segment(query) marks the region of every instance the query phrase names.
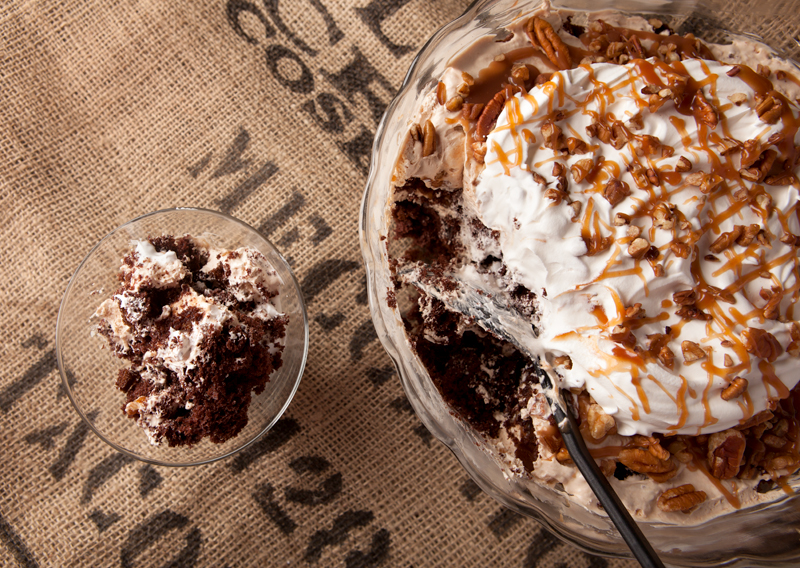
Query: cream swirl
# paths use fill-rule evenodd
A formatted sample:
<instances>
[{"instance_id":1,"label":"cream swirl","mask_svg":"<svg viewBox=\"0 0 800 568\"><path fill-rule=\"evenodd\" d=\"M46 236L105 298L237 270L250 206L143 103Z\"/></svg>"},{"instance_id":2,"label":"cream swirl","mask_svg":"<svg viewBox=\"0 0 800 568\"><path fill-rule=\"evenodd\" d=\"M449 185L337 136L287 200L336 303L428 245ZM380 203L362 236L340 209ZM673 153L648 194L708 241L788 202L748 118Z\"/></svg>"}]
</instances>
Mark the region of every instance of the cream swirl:
<instances>
[{"instance_id":1,"label":"cream swirl","mask_svg":"<svg viewBox=\"0 0 800 568\"><path fill-rule=\"evenodd\" d=\"M797 166L792 164L781 180L774 174L783 159L793 160L798 109L782 96L783 116L771 124L757 104L764 96L728 65L692 59L672 65L639 60L627 65L593 64L555 73L548 83L510 98L487 140L486 166L477 181L475 195L482 222L499 233L503 259L514 280L538 294L542 323L537 348L543 354L570 355L572 368L559 367L566 387L584 387L614 420L621 435L661 432L696 435L734 427L787 395L799 378L792 333L798 289L798 254L790 235L799 235ZM721 395L735 377L747 380L747 391L726 401ZM752 343L763 331L772 334L766 345L782 353L765 353ZM694 118L689 103L697 90L704 95L693 102L697 115L710 108L716 117ZM686 87L686 102L669 98ZM773 158L772 178L764 180Z\"/></svg>"}]
</instances>

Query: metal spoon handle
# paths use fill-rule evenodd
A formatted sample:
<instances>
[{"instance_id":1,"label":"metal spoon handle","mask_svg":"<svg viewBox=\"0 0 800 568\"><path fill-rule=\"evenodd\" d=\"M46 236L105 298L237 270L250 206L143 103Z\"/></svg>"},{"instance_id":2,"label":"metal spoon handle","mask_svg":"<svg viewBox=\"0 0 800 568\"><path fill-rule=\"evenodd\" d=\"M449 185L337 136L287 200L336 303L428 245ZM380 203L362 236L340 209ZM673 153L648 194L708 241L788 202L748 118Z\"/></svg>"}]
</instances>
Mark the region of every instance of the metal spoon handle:
<instances>
[{"instance_id":1,"label":"metal spoon handle","mask_svg":"<svg viewBox=\"0 0 800 568\"><path fill-rule=\"evenodd\" d=\"M559 390L545 370L539 369L539 379L556 421L563 440L572 460L584 477L622 537L631 550L636 560L645 568L664 568L663 564L648 540L644 535L604 475L600 470L585 444L574 416L567 408Z\"/></svg>"}]
</instances>

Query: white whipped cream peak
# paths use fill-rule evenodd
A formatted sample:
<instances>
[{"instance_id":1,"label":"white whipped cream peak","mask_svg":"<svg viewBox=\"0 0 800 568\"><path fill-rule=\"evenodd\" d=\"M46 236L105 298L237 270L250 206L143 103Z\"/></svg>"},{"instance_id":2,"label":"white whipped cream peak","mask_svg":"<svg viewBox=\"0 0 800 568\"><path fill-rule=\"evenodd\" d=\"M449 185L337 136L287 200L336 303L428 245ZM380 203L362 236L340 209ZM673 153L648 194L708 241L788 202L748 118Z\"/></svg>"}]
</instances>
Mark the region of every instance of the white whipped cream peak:
<instances>
[{"instance_id":1,"label":"white whipped cream peak","mask_svg":"<svg viewBox=\"0 0 800 568\"><path fill-rule=\"evenodd\" d=\"M666 432L695 435L732 428L788 393L798 380L797 360L785 352L771 364L748 353L739 334L750 326L771 332L784 349L791 342L789 322L765 319L760 289L780 284L785 292L781 312L791 321L793 305L798 296L798 250L778 240L784 233L800 234L797 212L798 184L776 186L726 178L725 189L704 195L674 168L683 157L691 163L691 172L738 171L739 153L720 157L716 145L727 137L743 142L757 138L767 149L770 136L781 131L784 123L766 124L754 111L754 91L743 79L726 74L732 67L711 61L687 60L680 64L719 113L719 124L713 129L680 112L670 100L653 113L640 89L653 82L653 73L666 85L669 67L641 62L624 65L597 63L555 73L549 82L508 100L487 143L486 165L474 187L478 213L486 227L499 231L503 259L514 280L539 295L541 329L537 347L541 354L570 355L573 369L560 368L566 387L584 387L615 421L620 435ZM639 303L647 315L630 327L638 345L646 349L649 335L673 332L668 344L675 357L673 370L609 338L611 328L625 322L624 311ZM709 285L732 293L736 303L703 300L702 307L714 318L708 321L677 317L673 293ZM755 245L732 248L716 254L718 261L704 261L713 240L738 225L760 224L771 235L771 248ZM565 136L585 141L588 153L569 155L545 147L540 127L559 110L565 116L556 122ZM598 119L625 123L634 138L617 149L587 135L586 127ZM736 201L731 195L739 188L771 195L775 210L765 221L756 208ZM658 203L668 204L682 215L685 228L658 229L648 213ZM636 259L628 254L632 224L659 253L658 260ZM545 189L557 186L553 166L557 160L567 167L568 197L558 203L545 196ZM682 258L669 248L672 240L695 232L700 259ZM613 206L602 194L606 183L614 177L627 184L631 194ZM663 173L659 184L641 188L629 166L636 163ZM579 160L592 159L596 165L601 155L605 160L586 181L575 182L569 171ZM745 395L726 402L720 394L735 376L745 378L750 383ZM680 344L688 339L706 350L707 358L685 364ZM641 151L640 142L646 135L675 150L671 156ZM614 238L607 250L587 256L587 235ZM619 212L633 218L630 225L614 225ZM727 97L744 93L748 100L737 105ZM735 365L723 365L725 354ZM656 264L665 274L656 278ZM792 116L797 120L797 108L791 105Z\"/></svg>"}]
</instances>

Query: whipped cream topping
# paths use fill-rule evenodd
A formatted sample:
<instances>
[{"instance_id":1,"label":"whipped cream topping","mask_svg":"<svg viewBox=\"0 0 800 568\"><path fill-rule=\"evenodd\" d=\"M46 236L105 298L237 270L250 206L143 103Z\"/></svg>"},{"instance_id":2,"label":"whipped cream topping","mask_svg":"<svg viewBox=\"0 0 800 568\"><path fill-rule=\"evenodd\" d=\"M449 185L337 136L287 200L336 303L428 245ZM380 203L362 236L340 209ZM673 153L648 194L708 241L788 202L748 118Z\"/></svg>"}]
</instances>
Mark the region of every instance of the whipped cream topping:
<instances>
[{"instance_id":1,"label":"whipped cream topping","mask_svg":"<svg viewBox=\"0 0 800 568\"><path fill-rule=\"evenodd\" d=\"M548 358L568 354L573 367L558 367L567 388L585 387L606 412L615 418L619 435L671 433L697 435L736 426L785 396L798 380L796 359L785 350L792 342L793 308L798 296L798 249L780 237L800 234L797 211L798 185L796 177L771 185L741 177L742 150L724 151L726 141L758 141L766 150L779 134L789 138L781 148L792 147L797 129L797 108L786 99L783 117L771 124L762 120L755 109L757 92L729 66L710 61L690 60L670 65L639 60L626 65L598 63L555 73L549 82L509 99L486 143L485 167L473 189L479 216L485 225L499 232L503 259L513 279L538 295L541 327L535 350ZM686 76L690 90L700 90L719 115L715 126L694 117L688 103L678 106L670 100L651 112L643 87L683 84ZM780 356L764 358L748 349L748 328L765 330L780 343ZM564 153L541 133L543 124L556 123L564 136L584 143L583 153ZM738 227L756 227L764 238L719 249L718 238ZM623 125L623 139L607 143L586 133L596 123ZM679 316L674 294L694 290L700 319ZM735 377L746 379L749 385L742 395L727 401L721 395ZM655 344L675 354L672 367L647 350ZM779 319L764 318L765 304L778 293ZM632 251L632 242L642 238L648 247L645 258ZM609 197L608 186L615 179L623 184L620 197ZM688 341L702 349L698 359L683 354ZM656 180L647 179L647 169L659 172ZM555 192L560 180L569 187Z\"/></svg>"}]
</instances>

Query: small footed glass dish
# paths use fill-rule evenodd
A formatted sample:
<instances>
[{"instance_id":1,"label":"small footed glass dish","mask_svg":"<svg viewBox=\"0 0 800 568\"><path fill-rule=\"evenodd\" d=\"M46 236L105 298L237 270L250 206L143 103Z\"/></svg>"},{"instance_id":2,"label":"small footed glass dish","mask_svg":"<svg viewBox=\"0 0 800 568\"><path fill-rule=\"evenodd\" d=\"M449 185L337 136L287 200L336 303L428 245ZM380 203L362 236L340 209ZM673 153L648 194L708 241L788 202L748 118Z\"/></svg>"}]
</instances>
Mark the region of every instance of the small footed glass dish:
<instances>
[{"instance_id":1,"label":"small footed glass dish","mask_svg":"<svg viewBox=\"0 0 800 568\"><path fill-rule=\"evenodd\" d=\"M395 364L408 399L427 428L454 453L467 472L488 494L509 508L537 519L557 536L589 553L628 558L630 554L608 518L577 505L554 487L540 485L509 472L495 455L490 444L446 404L409 341L398 305L388 246L392 222L388 213L391 185L404 136L424 96L433 91L450 62L462 56L465 49L482 40L505 41L508 24L541 7L543 2L521 3L513 0L477 1L459 18L445 26L431 38L416 57L397 96L389 106L377 131L360 220L361 247L367 272L370 307L377 334ZM686 518L686 523L642 522L642 529L666 564L691 567L734 566L741 567L800 566L800 495L800 477L797 473L784 481L784 486L770 493L770 502L726 513L697 524ZM679 34L692 33L700 39L721 44L732 35L752 37L770 45L753 34L769 32L768 21L794 31L800 23L800 14L795 12L778 15L776 6L730 7L715 1L688 2L679 0L654 3L641 0L565 0L551 5L584 14L613 9L648 19L661 18ZM784 17L793 21L790 26L779 19ZM797 46L788 45L796 57Z\"/></svg>"},{"instance_id":2,"label":"small footed glass dish","mask_svg":"<svg viewBox=\"0 0 800 568\"><path fill-rule=\"evenodd\" d=\"M274 425L287 408L299 385L308 354L308 323L302 293L289 265L272 244L250 226L228 215L204 209L180 208L150 213L124 224L103 238L88 254L69 281L60 306L56 329L56 347L58 367L64 387L76 411L97 435L116 450L139 460L158 465L187 466L209 463L232 455L253 444ZM119 285L118 275L123 258L134 249L134 242L165 235L179 238L187 235L203 239L217 249L232 250L246 246L261 253L278 274L280 311L288 316L281 365L271 373L264 389L259 395L253 392L247 413L246 425L234 436L221 443L212 443L207 436L190 446L180 445L169 447L166 440L154 446L136 420L128 417L123 410L125 395L115 384L120 371L130 366L126 360L116 357L106 338L97 331L96 309L114 294Z\"/></svg>"}]
</instances>

